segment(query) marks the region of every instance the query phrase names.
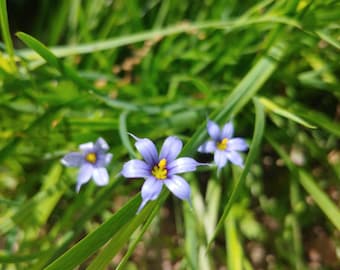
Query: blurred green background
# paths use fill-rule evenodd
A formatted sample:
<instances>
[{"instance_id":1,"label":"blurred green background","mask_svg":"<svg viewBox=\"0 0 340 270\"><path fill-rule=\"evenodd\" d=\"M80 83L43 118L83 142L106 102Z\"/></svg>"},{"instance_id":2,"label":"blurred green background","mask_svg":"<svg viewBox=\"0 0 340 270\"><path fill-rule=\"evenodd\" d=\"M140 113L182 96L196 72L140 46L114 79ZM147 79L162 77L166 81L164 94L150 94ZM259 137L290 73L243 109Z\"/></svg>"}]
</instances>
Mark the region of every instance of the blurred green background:
<instances>
[{"instance_id":1,"label":"blurred green background","mask_svg":"<svg viewBox=\"0 0 340 270\"><path fill-rule=\"evenodd\" d=\"M203 1L173 0L124 1L100 0L46 1L0 0L1 25L0 70L0 269L232 269L340 269L340 152L339 148L340 126L340 56L340 2L328 0L290 0L264 1L208 0ZM140 202L139 191L144 180L126 180L118 176L123 164L136 154L127 132L151 139L160 145L168 135L177 135L185 144L183 155L191 155L200 161L211 162L212 156L197 154L196 149L207 137L205 127L207 116L222 125L231 119L235 125L235 135L246 138L251 145L244 170L229 164L218 176L215 166L184 175L192 187L192 207L165 193L138 215L134 215ZM60 158L70 151L76 151L79 144L95 140L100 136L106 139L114 156L109 168L110 184L102 189L89 182L77 195L75 188L77 170L61 167Z\"/></svg>"}]
</instances>

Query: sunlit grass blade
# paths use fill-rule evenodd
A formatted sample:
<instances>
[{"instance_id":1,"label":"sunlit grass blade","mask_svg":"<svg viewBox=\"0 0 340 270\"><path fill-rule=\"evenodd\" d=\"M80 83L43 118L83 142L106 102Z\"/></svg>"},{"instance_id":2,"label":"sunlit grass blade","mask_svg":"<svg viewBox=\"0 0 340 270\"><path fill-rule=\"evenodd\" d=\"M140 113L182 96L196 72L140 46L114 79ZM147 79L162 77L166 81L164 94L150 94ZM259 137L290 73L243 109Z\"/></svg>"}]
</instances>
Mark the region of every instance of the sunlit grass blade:
<instances>
[{"instance_id":1,"label":"sunlit grass blade","mask_svg":"<svg viewBox=\"0 0 340 270\"><path fill-rule=\"evenodd\" d=\"M227 258L226 262L228 266L228 269L238 270L242 270L242 263L243 261L242 256L243 258L242 246L236 224L236 220L235 216L233 212L233 208L231 208L228 219L224 220L225 231L227 247L226 250L227 254Z\"/></svg>"},{"instance_id":2,"label":"sunlit grass blade","mask_svg":"<svg viewBox=\"0 0 340 270\"><path fill-rule=\"evenodd\" d=\"M7 6L6 1L8 0L0 0L0 25L3 39L5 43L7 54L8 52L9 58L9 64L11 69L10 71L14 73L17 70L15 62L14 55L13 43L11 38L9 26L8 21Z\"/></svg>"},{"instance_id":3,"label":"sunlit grass blade","mask_svg":"<svg viewBox=\"0 0 340 270\"><path fill-rule=\"evenodd\" d=\"M301 169L299 171L299 180L301 184L307 192L311 195L313 199L320 208L337 229L340 230L340 210L330 199L326 194L316 183L312 176L305 171Z\"/></svg>"},{"instance_id":4,"label":"sunlit grass blade","mask_svg":"<svg viewBox=\"0 0 340 270\"><path fill-rule=\"evenodd\" d=\"M309 108L307 108L301 104L300 104L295 103L291 104L291 110L302 116L310 122L316 124L314 125L318 126L332 134L338 137L340 137L340 125L339 123L334 121L325 114L325 113L313 110Z\"/></svg>"},{"instance_id":5,"label":"sunlit grass blade","mask_svg":"<svg viewBox=\"0 0 340 270\"><path fill-rule=\"evenodd\" d=\"M294 27L299 28L301 27L298 22L290 18L282 16L269 15L256 18L244 18L242 17L234 20L224 21L214 21L180 24L164 28L135 34L117 38L107 39L109 40L98 41L91 43L74 46L58 47L51 48L51 50L56 56L61 57L91 53L98 51L107 50L143 41L156 39L163 37L200 30L209 29L218 29L230 31L257 24L263 24L268 23L288 25ZM38 59L36 53L30 50L21 50L18 54L27 59L32 60Z\"/></svg>"},{"instance_id":6,"label":"sunlit grass blade","mask_svg":"<svg viewBox=\"0 0 340 270\"><path fill-rule=\"evenodd\" d=\"M35 51L52 66L58 69L58 70L61 68L60 63L57 57L43 44L36 39L31 36L27 34L22 32L19 32L16 34L24 43Z\"/></svg>"},{"instance_id":7,"label":"sunlit grass blade","mask_svg":"<svg viewBox=\"0 0 340 270\"><path fill-rule=\"evenodd\" d=\"M337 49L340 50L340 43L335 39L326 33L324 32L326 31L316 31L316 33L320 38L324 40Z\"/></svg>"},{"instance_id":8,"label":"sunlit grass blade","mask_svg":"<svg viewBox=\"0 0 340 270\"><path fill-rule=\"evenodd\" d=\"M298 116L283 108L266 98L262 97L260 97L259 100L268 110L273 112L274 113L283 117L291 120L308 128L315 128L317 127L310 124L309 123Z\"/></svg>"},{"instance_id":9,"label":"sunlit grass blade","mask_svg":"<svg viewBox=\"0 0 340 270\"><path fill-rule=\"evenodd\" d=\"M211 239L209 239L209 246L210 246L220 230L223 226L225 221L232 206L239 196L240 192L244 185L244 183L251 167L259 153L260 147L263 137L265 125L265 117L263 105L256 99L254 99L255 109L255 126L253 138L252 142L249 148L250 150L248 154L246 159L245 166L240 177L240 178L236 184L233 189L226 205L224 208L223 213L217 224L216 228Z\"/></svg>"}]
</instances>

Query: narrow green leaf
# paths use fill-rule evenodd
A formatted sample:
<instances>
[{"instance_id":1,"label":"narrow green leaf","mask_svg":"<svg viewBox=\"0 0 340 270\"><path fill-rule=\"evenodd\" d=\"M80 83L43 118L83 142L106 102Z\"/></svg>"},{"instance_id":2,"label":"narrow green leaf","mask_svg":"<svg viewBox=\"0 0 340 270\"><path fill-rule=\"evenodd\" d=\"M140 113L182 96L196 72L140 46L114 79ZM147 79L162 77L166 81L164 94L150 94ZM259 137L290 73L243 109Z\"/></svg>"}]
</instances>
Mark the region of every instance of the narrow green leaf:
<instances>
[{"instance_id":1,"label":"narrow green leaf","mask_svg":"<svg viewBox=\"0 0 340 270\"><path fill-rule=\"evenodd\" d=\"M291 120L306 127L311 128L315 128L317 127L310 124L309 123L298 116L281 107L273 102L264 97L260 97L259 100L267 109L283 117Z\"/></svg>"},{"instance_id":2,"label":"narrow green leaf","mask_svg":"<svg viewBox=\"0 0 340 270\"><path fill-rule=\"evenodd\" d=\"M340 137L340 124L334 121L325 114L322 112L316 111L309 108L305 107L301 104L294 103L292 104L291 105L291 110L302 116L310 122L315 124L315 125L320 127L334 135L338 137Z\"/></svg>"},{"instance_id":3,"label":"narrow green leaf","mask_svg":"<svg viewBox=\"0 0 340 270\"><path fill-rule=\"evenodd\" d=\"M91 43L73 46L57 47L50 48L52 52L59 57L91 53L98 51L113 49L119 47L147 40L152 40L157 38L205 29L218 29L231 31L234 29L240 29L240 28L256 24L264 24L268 23L288 25L297 28L301 28L298 22L290 18L279 16L270 15L257 18L247 18L243 17L227 21L212 21L193 23L181 24L162 29L158 29L117 38L108 39L103 41L98 41ZM36 53L29 50L21 50L18 54L27 59L34 60L38 59Z\"/></svg>"},{"instance_id":4,"label":"narrow green leaf","mask_svg":"<svg viewBox=\"0 0 340 270\"><path fill-rule=\"evenodd\" d=\"M255 127L253 138L253 140L250 146L250 150L247 157L246 161L245 166L239 179L235 186L225 207L224 208L222 216L217 224L216 228L212 237L209 241L209 247L219 231L223 227L225 219L228 217L229 212L231 208L234 203L238 198L247 176L253 163L258 155L259 150L262 140L264 132L265 124L265 117L263 105L256 99L254 99L255 109L256 110Z\"/></svg>"},{"instance_id":5,"label":"narrow green leaf","mask_svg":"<svg viewBox=\"0 0 340 270\"><path fill-rule=\"evenodd\" d=\"M283 55L285 47L280 43L273 45L266 55L263 55L252 69L245 76L223 103L222 109L219 108L211 114L211 119L214 121L219 122L223 120L228 119L233 115L237 114L249 101L253 97L275 70L279 61ZM190 155L194 154L199 146L207 137L206 125L204 122L197 130L185 146L182 153L184 155Z\"/></svg>"},{"instance_id":6,"label":"narrow green leaf","mask_svg":"<svg viewBox=\"0 0 340 270\"><path fill-rule=\"evenodd\" d=\"M236 221L235 217L233 213L235 208L232 208L229 213L229 215L228 220L224 220L227 248L226 247L227 253L227 261L228 269L238 270L242 270L243 253L242 250L240 240L237 229L236 225Z\"/></svg>"},{"instance_id":7,"label":"narrow green leaf","mask_svg":"<svg viewBox=\"0 0 340 270\"><path fill-rule=\"evenodd\" d=\"M116 270L124 269L125 266L131 256L137 245L139 243L146 231L148 229L157 213L158 213L161 206L164 201L163 201L159 204L156 204L156 207L154 207L151 214L136 237L132 241L132 242L129 247L128 250L124 256L120 261L118 267L117 265ZM163 200L165 200L166 198L167 197L163 197Z\"/></svg>"},{"instance_id":8,"label":"narrow green leaf","mask_svg":"<svg viewBox=\"0 0 340 270\"><path fill-rule=\"evenodd\" d=\"M126 121L129 111L125 111L120 115L119 120L119 134L123 144L128 151L131 157L132 158L136 158L137 156L131 144L129 139L128 132L126 124Z\"/></svg>"},{"instance_id":9,"label":"narrow green leaf","mask_svg":"<svg viewBox=\"0 0 340 270\"><path fill-rule=\"evenodd\" d=\"M96 230L89 234L70 249L58 258L45 268L47 270L69 270L73 269L80 264L99 249L102 246L115 234L124 226L134 218L139 205L141 201L139 195L137 195L132 199L122 208L117 212L108 220L96 229Z\"/></svg>"},{"instance_id":10,"label":"narrow green leaf","mask_svg":"<svg viewBox=\"0 0 340 270\"><path fill-rule=\"evenodd\" d=\"M305 189L312 197L316 203L328 218L339 231L340 229L340 210L320 188L316 183L316 182L312 177L311 175L301 169L300 171L299 169L299 179L301 184Z\"/></svg>"},{"instance_id":11,"label":"narrow green leaf","mask_svg":"<svg viewBox=\"0 0 340 270\"><path fill-rule=\"evenodd\" d=\"M83 231L83 224L84 224L102 209L108 199L112 196L112 192L115 188L121 184L124 179L120 178L110 184L99 192L99 194L93 202L92 204L84 208L83 203L83 199L79 195L76 199L73 205L71 205L60 220L52 229L50 233L51 238L55 238L59 235L64 235L56 244L55 249L50 249L47 254L41 257L34 265L29 268L32 270L39 270L43 268L65 252L69 246ZM75 223L73 219L74 212L79 211L79 208L82 208L82 213ZM65 232L72 232L67 234L65 236Z\"/></svg>"},{"instance_id":12,"label":"narrow green leaf","mask_svg":"<svg viewBox=\"0 0 340 270\"><path fill-rule=\"evenodd\" d=\"M158 211L163 202L157 200L148 204L142 212L136 215L130 222L114 235L105 247L99 254L91 263L86 270L102 270L107 269L107 267L114 257L123 246L129 242L131 236L139 226L147 220L148 220L147 224L150 225L154 217ZM143 229L145 233L147 227ZM164 200L166 197L160 197ZM142 235L138 238L140 239Z\"/></svg>"},{"instance_id":13,"label":"narrow green leaf","mask_svg":"<svg viewBox=\"0 0 340 270\"><path fill-rule=\"evenodd\" d=\"M266 136L268 140L280 156L284 161L287 166L291 171L295 177L298 177L299 181L302 186L312 197L316 203L334 225L338 229L340 229L340 210L329 198L325 192L320 189L316 183L312 176L302 169L296 167L290 159L288 154L285 151L274 139L269 136Z\"/></svg>"},{"instance_id":14,"label":"narrow green leaf","mask_svg":"<svg viewBox=\"0 0 340 270\"><path fill-rule=\"evenodd\" d=\"M11 70L13 73L17 70L14 57L14 52L13 45L10 33L8 21L7 7L6 0L0 0L0 23L2 35L4 42L5 42L6 50L9 56L9 62Z\"/></svg>"},{"instance_id":15,"label":"narrow green leaf","mask_svg":"<svg viewBox=\"0 0 340 270\"><path fill-rule=\"evenodd\" d=\"M340 50L340 43L335 39L323 31L319 30L321 31L316 31L316 34L322 39L337 49Z\"/></svg>"},{"instance_id":16,"label":"narrow green leaf","mask_svg":"<svg viewBox=\"0 0 340 270\"><path fill-rule=\"evenodd\" d=\"M20 40L21 40L28 46L37 52L44 59L51 65L59 70L60 68L60 63L57 57L43 44L28 34L21 32L16 33L16 34Z\"/></svg>"}]
</instances>

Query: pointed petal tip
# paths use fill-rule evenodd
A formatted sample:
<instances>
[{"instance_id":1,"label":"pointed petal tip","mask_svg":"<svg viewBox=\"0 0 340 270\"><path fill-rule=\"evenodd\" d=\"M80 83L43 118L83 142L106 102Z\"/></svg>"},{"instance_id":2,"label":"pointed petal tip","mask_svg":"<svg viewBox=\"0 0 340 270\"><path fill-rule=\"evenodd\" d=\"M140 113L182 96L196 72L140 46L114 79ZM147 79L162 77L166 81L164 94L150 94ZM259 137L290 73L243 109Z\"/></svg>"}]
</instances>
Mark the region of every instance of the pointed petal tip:
<instances>
[{"instance_id":1,"label":"pointed petal tip","mask_svg":"<svg viewBox=\"0 0 340 270\"><path fill-rule=\"evenodd\" d=\"M101 137L99 137L96 141L95 145L101 149L105 150L106 152L109 148L109 146L105 139Z\"/></svg>"},{"instance_id":2,"label":"pointed petal tip","mask_svg":"<svg viewBox=\"0 0 340 270\"><path fill-rule=\"evenodd\" d=\"M145 206L149 200L143 200L138 209L136 213L136 215L140 213Z\"/></svg>"}]
</instances>

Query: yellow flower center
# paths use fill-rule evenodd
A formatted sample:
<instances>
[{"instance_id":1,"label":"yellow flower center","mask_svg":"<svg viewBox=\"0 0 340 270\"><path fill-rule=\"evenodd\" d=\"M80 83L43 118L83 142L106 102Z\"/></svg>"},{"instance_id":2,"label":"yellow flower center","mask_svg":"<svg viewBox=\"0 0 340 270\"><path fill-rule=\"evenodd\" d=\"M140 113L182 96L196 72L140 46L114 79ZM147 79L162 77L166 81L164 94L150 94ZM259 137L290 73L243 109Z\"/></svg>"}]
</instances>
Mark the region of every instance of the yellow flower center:
<instances>
[{"instance_id":1,"label":"yellow flower center","mask_svg":"<svg viewBox=\"0 0 340 270\"><path fill-rule=\"evenodd\" d=\"M91 152L87 154L86 153L85 160L93 164L96 162L97 158L97 157L96 153Z\"/></svg>"},{"instance_id":2,"label":"yellow flower center","mask_svg":"<svg viewBox=\"0 0 340 270\"><path fill-rule=\"evenodd\" d=\"M225 138L224 139L217 143L217 148L220 150L226 150L228 142L228 140L229 139Z\"/></svg>"},{"instance_id":3,"label":"yellow flower center","mask_svg":"<svg viewBox=\"0 0 340 270\"><path fill-rule=\"evenodd\" d=\"M153 167L152 171L152 175L156 178L160 180L163 180L167 178L167 174L168 172L166 168L167 163L166 159L161 159L158 164Z\"/></svg>"}]
</instances>

